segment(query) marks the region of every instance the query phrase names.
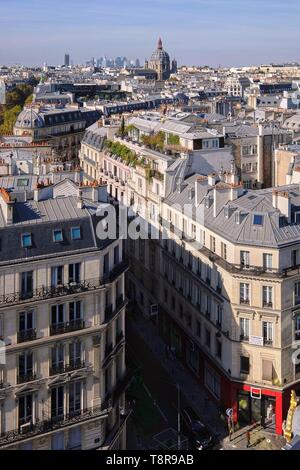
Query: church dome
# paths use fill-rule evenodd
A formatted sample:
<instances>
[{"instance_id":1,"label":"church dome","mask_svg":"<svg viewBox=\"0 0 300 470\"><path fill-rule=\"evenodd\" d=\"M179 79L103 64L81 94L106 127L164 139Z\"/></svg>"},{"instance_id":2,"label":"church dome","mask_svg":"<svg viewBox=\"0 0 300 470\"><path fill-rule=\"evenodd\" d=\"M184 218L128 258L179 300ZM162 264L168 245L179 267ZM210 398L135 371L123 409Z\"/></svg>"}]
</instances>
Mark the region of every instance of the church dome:
<instances>
[{"instance_id":1,"label":"church dome","mask_svg":"<svg viewBox=\"0 0 300 470\"><path fill-rule=\"evenodd\" d=\"M19 128L30 129L39 128L44 127L44 121L40 114L36 111L30 108L24 108L26 109L22 110L17 119L15 126Z\"/></svg>"},{"instance_id":2,"label":"church dome","mask_svg":"<svg viewBox=\"0 0 300 470\"><path fill-rule=\"evenodd\" d=\"M163 48L161 39L159 38L157 49L152 53L151 58L150 60L153 61L163 62L170 61L170 59L169 55Z\"/></svg>"}]
</instances>

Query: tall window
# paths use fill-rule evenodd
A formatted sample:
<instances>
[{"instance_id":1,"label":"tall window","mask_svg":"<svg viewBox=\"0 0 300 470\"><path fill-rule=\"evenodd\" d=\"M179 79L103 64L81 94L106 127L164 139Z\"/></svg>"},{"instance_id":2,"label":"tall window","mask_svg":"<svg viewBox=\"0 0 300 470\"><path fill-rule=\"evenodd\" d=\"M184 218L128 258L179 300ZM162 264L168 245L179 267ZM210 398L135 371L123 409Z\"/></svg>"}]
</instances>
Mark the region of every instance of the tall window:
<instances>
[{"instance_id":1,"label":"tall window","mask_svg":"<svg viewBox=\"0 0 300 470\"><path fill-rule=\"evenodd\" d=\"M51 286L52 288L56 288L58 286L63 284L63 266L57 266L51 268Z\"/></svg>"},{"instance_id":2,"label":"tall window","mask_svg":"<svg viewBox=\"0 0 300 470\"><path fill-rule=\"evenodd\" d=\"M58 305L53 305L51 309L51 324L54 325L60 325L64 323L65 319L64 312L65 314L65 308L64 304L56 304Z\"/></svg>"},{"instance_id":3,"label":"tall window","mask_svg":"<svg viewBox=\"0 0 300 470\"><path fill-rule=\"evenodd\" d=\"M81 409L81 382L75 382L69 385L69 413L72 415L80 413Z\"/></svg>"},{"instance_id":4,"label":"tall window","mask_svg":"<svg viewBox=\"0 0 300 470\"><path fill-rule=\"evenodd\" d=\"M64 370L64 348L63 344L60 344L52 348L51 353L51 368L53 373L58 373Z\"/></svg>"},{"instance_id":5,"label":"tall window","mask_svg":"<svg viewBox=\"0 0 300 470\"><path fill-rule=\"evenodd\" d=\"M32 330L33 328L33 311L26 311L28 312L24 312L20 313L19 318L19 332L23 332L25 331Z\"/></svg>"},{"instance_id":6,"label":"tall window","mask_svg":"<svg viewBox=\"0 0 300 470\"><path fill-rule=\"evenodd\" d=\"M31 380L33 377L33 353L31 352L23 352L23 353L19 355L19 371L18 382L20 383Z\"/></svg>"},{"instance_id":7,"label":"tall window","mask_svg":"<svg viewBox=\"0 0 300 470\"><path fill-rule=\"evenodd\" d=\"M269 286L263 286L263 306L266 307L272 307L273 303L273 288Z\"/></svg>"},{"instance_id":8,"label":"tall window","mask_svg":"<svg viewBox=\"0 0 300 470\"><path fill-rule=\"evenodd\" d=\"M240 318L240 339L246 341L250 340L249 339L250 333L250 320L247 318Z\"/></svg>"},{"instance_id":9,"label":"tall window","mask_svg":"<svg viewBox=\"0 0 300 470\"><path fill-rule=\"evenodd\" d=\"M222 327L223 313L223 309L221 305L217 304L217 316L216 320L217 326L221 328Z\"/></svg>"},{"instance_id":10,"label":"tall window","mask_svg":"<svg viewBox=\"0 0 300 470\"><path fill-rule=\"evenodd\" d=\"M242 267L248 268L250 265L250 255L249 251L241 251L240 254L240 263Z\"/></svg>"},{"instance_id":11,"label":"tall window","mask_svg":"<svg viewBox=\"0 0 300 470\"><path fill-rule=\"evenodd\" d=\"M214 252L215 252L216 248L216 243L215 236L214 238L211 234L210 239L210 250Z\"/></svg>"},{"instance_id":12,"label":"tall window","mask_svg":"<svg viewBox=\"0 0 300 470\"><path fill-rule=\"evenodd\" d=\"M300 281L296 281L298 282L295 282L294 287L294 303L295 305L299 305L300 303Z\"/></svg>"},{"instance_id":13,"label":"tall window","mask_svg":"<svg viewBox=\"0 0 300 470\"><path fill-rule=\"evenodd\" d=\"M82 318L82 301L76 301L74 302L70 302L69 305L69 321L72 322L83 319Z\"/></svg>"},{"instance_id":14,"label":"tall window","mask_svg":"<svg viewBox=\"0 0 300 470\"><path fill-rule=\"evenodd\" d=\"M69 264L69 283L72 284L76 284L80 283L80 263L72 263L74 264Z\"/></svg>"},{"instance_id":15,"label":"tall window","mask_svg":"<svg viewBox=\"0 0 300 470\"><path fill-rule=\"evenodd\" d=\"M69 363L71 367L77 367L81 364L81 360L82 344L80 341L76 341L72 343L70 343L69 348Z\"/></svg>"},{"instance_id":16,"label":"tall window","mask_svg":"<svg viewBox=\"0 0 300 470\"><path fill-rule=\"evenodd\" d=\"M248 283L240 283L240 303L243 304L249 304L250 302L250 287Z\"/></svg>"},{"instance_id":17,"label":"tall window","mask_svg":"<svg viewBox=\"0 0 300 470\"><path fill-rule=\"evenodd\" d=\"M300 340L300 315L296 315L295 318L295 340Z\"/></svg>"},{"instance_id":18,"label":"tall window","mask_svg":"<svg viewBox=\"0 0 300 470\"><path fill-rule=\"evenodd\" d=\"M21 426L27 423L31 423L33 418L33 398L32 394L24 394L26 395L22 395L19 399L18 405L19 421L19 426Z\"/></svg>"},{"instance_id":19,"label":"tall window","mask_svg":"<svg viewBox=\"0 0 300 470\"><path fill-rule=\"evenodd\" d=\"M263 335L264 345L269 345L269 346L273 345L273 323L269 322L263 322Z\"/></svg>"},{"instance_id":20,"label":"tall window","mask_svg":"<svg viewBox=\"0 0 300 470\"><path fill-rule=\"evenodd\" d=\"M226 261L227 257L227 245L225 243L221 242L221 255Z\"/></svg>"},{"instance_id":21,"label":"tall window","mask_svg":"<svg viewBox=\"0 0 300 470\"><path fill-rule=\"evenodd\" d=\"M29 298L33 296L33 272L31 271L27 271L29 272L25 272L21 273L21 294L22 298Z\"/></svg>"},{"instance_id":22,"label":"tall window","mask_svg":"<svg viewBox=\"0 0 300 470\"><path fill-rule=\"evenodd\" d=\"M64 389L63 385L58 387L52 388L51 393L51 417L58 420L63 419L64 413Z\"/></svg>"},{"instance_id":23,"label":"tall window","mask_svg":"<svg viewBox=\"0 0 300 470\"><path fill-rule=\"evenodd\" d=\"M109 273L109 253L107 253L104 255L103 268L103 274L105 275Z\"/></svg>"},{"instance_id":24,"label":"tall window","mask_svg":"<svg viewBox=\"0 0 300 470\"><path fill-rule=\"evenodd\" d=\"M296 266L298 263L298 249L294 250L292 250L291 253L291 266Z\"/></svg>"},{"instance_id":25,"label":"tall window","mask_svg":"<svg viewBox=\"0 0 300 470\"><path fill-rule=\"evenodd\" d=\"M272 254L266 253L264 253L263 256L263 268L266 270L272 270L273 261L272 257L273 258Z\"/></svg>"}]
</instances>

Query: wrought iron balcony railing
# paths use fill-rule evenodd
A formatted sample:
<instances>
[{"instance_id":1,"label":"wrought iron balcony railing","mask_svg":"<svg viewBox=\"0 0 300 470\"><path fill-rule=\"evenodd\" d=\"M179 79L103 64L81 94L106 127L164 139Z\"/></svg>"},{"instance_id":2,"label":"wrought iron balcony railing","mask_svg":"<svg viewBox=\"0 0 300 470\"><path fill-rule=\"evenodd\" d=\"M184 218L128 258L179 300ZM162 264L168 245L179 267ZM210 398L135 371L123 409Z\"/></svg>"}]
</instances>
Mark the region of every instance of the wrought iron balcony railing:
<instances>
[{"instance_id":1,"label":"wrought iron balcony railing","mask_svg":"<svg viewBox=\"0 0 300 470\"><path fill-rule=\"evenodd\" d=\"M17 292L0 295L0 307L20 303L25 303L54 298L83 292L103 287L105 283L112 282L120 275L129 268L128 261L125 259L118 264L108 273L101 277L73 282L56 286L42 286L36 289L33 289L31 293Z\"/></svg>"},{"instance_id":2,"label":"wrought iron balcony railing","mask_svg":"<svg viewBox=\"0 0 300 470\"><path fill-rule=\"evenodd\" d=\"M17 338L18 343L24 343L22 342L32 341L36 339L36 329L30 329L26 330L18 331Z\"/></svg>"},{"instance_id":3,"label":"wrought iron balcony railing","mask_svg":"<svg viewBox=\"0 0 300 470\"><path fill-rule=\"evenodd\" d=\"M50 369L49 374L51 376L65 373L84 368L85 366L85 362L83 361L74 361L76 362L72 362L69 364L63 364L55 365L53 363Z\"/></svg>"},{"instance_id":4,"label":"wrought iron balcony railing","mask_svg":"<svg viewBox=\"0 0 300 470\"><path fill-rule=\"evenodd\" d=\"M78 319L72 321L61 323L54 324L50 325L50 336L62 334L78 330L84 329L85 327L85 323L83 319Z\"/></svg>"},{"instance_id":5,"label":"wrought iron balcony railing","mask_svg":"<svg viewBox=\"0 0 300 470\"><path fill-rule=\"evenodd\" d=\"M44 420L32 422L30 420L23 424L22 429L20 425L17 429L0 434L0 446L5 446L35 436L43 434L78 423L90 420L88 419L106 417L110 408L106 402L100 406L87 408L66 414L62 414L58 416Z\"/></svg>"},{"instance_id":6,"label":"wrought iron balcony railing","mask_svg":"<svg viewBox=\"0 0 300 470\"><path fill-rule=\"evenodd\" d=\"M34 372L29 372L27 373L22 373L18 374L17 379L17 383L20 384L28 382L32 382L32 381L36 380L36 374L32 373Z\"/></svg>"}]
</instances>

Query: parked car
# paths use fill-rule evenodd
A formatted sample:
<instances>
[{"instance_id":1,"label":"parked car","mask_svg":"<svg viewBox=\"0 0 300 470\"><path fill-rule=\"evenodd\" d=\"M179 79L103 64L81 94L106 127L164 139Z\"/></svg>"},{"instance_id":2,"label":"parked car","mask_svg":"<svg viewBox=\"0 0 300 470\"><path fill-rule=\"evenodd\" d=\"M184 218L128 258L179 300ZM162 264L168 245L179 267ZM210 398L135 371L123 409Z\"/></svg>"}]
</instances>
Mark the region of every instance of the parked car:
<instances>
[{"instance_id":1,"label":"parked car","mask_svg":"<svg viewBox=\"0 0 300 470\"><path fill-rule=\"evenodd\" d=\"M199 417L195 411L192 408L188 407L182 410L181 415L182 424L184 425L191 439L190 439L192 447L198 450L204 450L208 449L212 447L214 443L214 439L212 434L206 426L201 422Z\"/></svg>"}]
</instances>

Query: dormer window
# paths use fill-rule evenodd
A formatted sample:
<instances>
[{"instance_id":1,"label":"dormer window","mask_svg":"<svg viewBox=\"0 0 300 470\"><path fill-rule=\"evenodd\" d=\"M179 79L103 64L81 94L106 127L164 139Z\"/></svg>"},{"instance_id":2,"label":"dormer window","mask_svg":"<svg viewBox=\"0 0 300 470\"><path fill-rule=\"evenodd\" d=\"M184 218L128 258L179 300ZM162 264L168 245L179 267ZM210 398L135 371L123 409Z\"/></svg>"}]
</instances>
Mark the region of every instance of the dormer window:
<instances>
[{"instance_id":1,"label":"dormer window","mask_svg":"<svg viewBox=\"0 0 300 470\"><path fill-rule=\"evenodd\" d=\"M79 227L72 227L71 230L71 239L73 240L77 240L81 239L81 228Z\"/></svg>"},{"instance_id":2,"label":"dormer window","mask_svg":"<svg viewBox=\"0 0 300 470\"><path fill-rule=\"evenodd\" d=\"M226 206L224 208L224 214L225 218L229 218L229 208L230 207Z\"/></svg>"},{"instance_id":3,"label":"dormer window","mask_svg":"<svg viewBox=\"0 0 300 470\"><path fill-rule=\"evenodd\" d=\"M255 214L253 217L253 225L262 226L263 224L263 216L261 215Z\"/></svg>"},{"instance_id":4,"label":"dormer window","mask_svg":"<svg viewBox=\"0 0 300 470\"><path fill-rule=\"evenodd\" d=\"M53 230L53 241L56 242L62 242L63 240L63 234L61 229L56 229L58 230Z\"/></svg>"},{"instance_id":5,"label":"dormer window","mask_svg":"<svg viewBox=\"0 0 300 470\"><path fill-rule=\"evenodd\" d=\"M30 233L25 233L27 234L22 234L21 241L22 239L22 247L27 248L32 246L32 234Z\"/></svg>"}]
</instances>

